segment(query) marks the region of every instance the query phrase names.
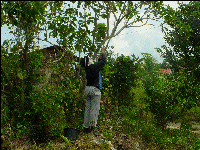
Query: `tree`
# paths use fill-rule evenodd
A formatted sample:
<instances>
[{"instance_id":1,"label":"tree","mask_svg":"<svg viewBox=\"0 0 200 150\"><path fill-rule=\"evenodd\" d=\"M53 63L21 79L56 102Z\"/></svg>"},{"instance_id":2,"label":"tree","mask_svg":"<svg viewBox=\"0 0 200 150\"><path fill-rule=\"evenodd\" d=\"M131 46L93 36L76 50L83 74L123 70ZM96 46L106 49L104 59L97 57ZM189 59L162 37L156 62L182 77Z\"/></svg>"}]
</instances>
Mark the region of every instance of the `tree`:
<instances>
[{"instance_id":1,"label":"tree","mask_svg":"<svg viewBox=\"0 0 200 150\"><path fill-rule=\"evenodd\" d=\"M169 14L164 17L165 23L171 27L171 30L163 26L163 31L165 34L165 39L167 43L171 46L171 48L165 47L167 46L162 46L162 48L158 50L166 60L172 68L180 77L184 76L186 78L182 84L182 98L188 99L188 106L184 106L189 109L195 105L199 105L198 95L199 87L200 87L199 83L200 65L199 67L200 61L200 35L199 31L200 27L200 15L199 11L200 7L200 2L194 1L187 4L181 3L176 11L169 7L165 11ZM197 91L193 92L190 91Z\"/></svg>"},{"instance_id":2,"label":"tree","mask_svg":"<svg viewBox=\"0 0 200 150\"><path fill-rule=\"evenodd\" d=\"M143 60L143 69L142 78L146 92L147 92L148 95L149 93L149 91L153 85L155 81L155 79L157 76L156 72L159 70L157 62L155 58L150 54L146 53L142 53L143 57L141 60L142 62Z\"/></svg>"},{"instance_id":3,"label":"tree","mask_svg":"<svg viewBox=\"0 0 200 150\"><path fill-rule=\"evenodd\" d=\"M1 4L1 27L5 24L12 27L16 27L16 31L11 31L14 35L16 37L16 41L10 41L12 40L5 41L1 49L1 69L2 73L1 78L3 82L1 84L2 93L1 96L2 100L3 100L1 104L3 113L2 120L2 133L6 133L6 128L10 125L16 136L20 131L29 131L28 135L31 137L37 136L34 140L37 140L39 134L39 137L47 137L42 133L40 133L42 127L45 131L52 130L48 133L44 132L48 136L50 132L52 135L61 131L60 124L58 126L58 123L54 124L53 122L63 122L62 109L58 109L51 103L55 103L55 99L51 98L59 95L58 93L53 92L46 97L44 92L40 92L45 89L43 88L39 93L35 92L35 85L42 80L36 75L36 70L39 70L44 64L43 59L43 55L39 53L32 53L37 50L34 44L35 35L37 35L43 25L47 22L45 13L48 6L55 11L59 8L60 2L49 2L43 1L39 2L27 1L2 1ZM55 121L55 116L48 120L46 116L51 116L41 112L50 112L50 111L46 111L48 106L51 111L55 112L60 112L60 116L57 116L58 121ZM35 131L31 130L35 127L40 130ZM48 96L53 100L48 101ZM52 131L53 128L59 130L55 131ZM50 121L52 127L48 126ZM45 100L48 102L44 104ZM11 42L14 45L10 45ZM40 99L44 96L44 99ZM52 116L55 115L53 112ZM9 52L9 47L11 48Z\"/></svg>"},{"instance_id":4,"label":"tree","mask_svg":"<svg viewBox=\"0 0 200 150\"><path fill-rule=\"evenodd\" d=\"M140 27L147 24L149 19L151 19L149 14L155 14L155 12L159 11L160 7L162 6L162 2L144 1L137 2L127 1L106 1L98 2L88 1L84 4L92 9L95 13L95 19L94 23L95 27L94 28L94 32L96 32L97 28L96 29L97 21L100 17L101 18L106 20L106 32L105 36L102 37L102 41L98 47L102 47L101 46L106 44L106 48L108 47L110 40L114 37L118 36L124 29L134 27ZM113 16L114 18L114 22L110 22L110 17ZM140 22L142 23L142 24L138 26L133 24ZM141 15L139 11L141 10L144 9L144 11L142 15ZM111 30L111 24L114 24L113 28ZM98 48L95 52L96 53L98 52Z\"/></svg>"},{"instance_id":5,"label":"tree","mask_svg":"<svg viewBox=\"0 0 200 150\"><path fill-rule=\"evenodd\" d=\"M197 79L198 81L200 70L199 66L200 60L200 35L199 31L200 27L200 15L199 11L200 7L200 2L195 1L193 2L189 2L189 4L180 4L178 9L176 10L175 10L168 6L168 7L165 11L167 15L164 16L164 24L162 25L164 34L165 34L165 38L166 42L170 45L171 48L162 45L162 49L158 49L158 50L166 60L170 63L171 67L175 70L175 72L179 71L180 69L184 69L187 73L191 72L193 77ZM167 28L165 24L169 25L171 29Z\"/></svg>"},{"instance_id":6,"label":"tree","mask_svg":"<svg viewBox=\"0 0 200 150\"><path fill-rule=\"evenodd\" d=\"M199 106L199 89L199 76L200 70L199 65L200 55L200 46L199 21L200 17L199 10L200 2L189 2L189 4L180 4L177 10L175 10L168 6L167 8L163 8L163 13L159 14L164 17L164 23L162 24L162 28L165 35L165 39L170 47L163 45L161 49L157 49L165 59L164 63L170 66L170 68L175 72L170 75L159 75L152 81L154 81L148 89L148 93L150 98L147 102L149 103L149 108L151 112L155 114L156 124L164 128L165 128L167 122L174 121L183 117L185 112L190 109L194 106ZM170 26L167 29L166 24Z\"/></svg>"},{"instance_id":7,"label":"tree","mask_svg":"<svg viewBox=\"0 0 200 150\"><path fill-rule=\"evenodd\" d=\"M130 90L131 92L131 88L136 86L136 81L138 78L137 69L138 71L138 58L137 58L133 55L132 54L133 58L132 58L128 56L120 55L122 56L117 57L115 61L111 64L108 65L112 65L110 67L110 71L113 73L109 76L110 84L105 86L110 86L111 84L111 92L113 97L112 99L112 103L115 107L117 105L118 107L123 105L128 106L126 105L130 105L132 100Z\"/></svg>"},{"instance_id":8,"label":"tree","mask_svg":"<svg viewBox=\"0 0 200 150\"><path fill-rule=\"evenodd\" d=\"M42 2L25 2L27 3L19 2L2 2L2 14L1 25L6 24L13 24L21 29L25 26L29 26L30 31L35 34L27 34L32 36L37 35L42 31L46 31L44 34L45 39L38 39L46 41L52 44L48 40L48 35L47 31L49 31L49 36L57 38L57 41L61 47L80 52L95 52L95 56L98 52L100 47L107 42L106 47L107 47L111 39L115 37L121 33L124 29L132 27L139 27L147 24L150 18L150 14L159 11L160 7L162 6L162 2L144 1L137 2L113 1L106 1L98 2L94 1L64 2L48 2L44 1ZM27 20L30 24L19 23L19 19L22 19L21 16L25 19L30 18ZM30 11L28 13L24 13L23 8L23 5ZM97 22L101 19L105 20L106 24ZM92 24L93 22L93 29L89 30L88 26ZM109 21L111 16L115 17L114 18L114 22ZM141 25L134 26L134 24L140 22L141 22ZM71 7L72 4L76 4L76 8ZM18 30L16 34L18 35L21 32ZM140 10L144 10L142 14L140 14ZM114 24L113 28L111 30L111 24ZM91 15L95 12L95 16ZM34 6L29 9L30 6ZM51 8L47 8L48 5ZM34 16L28 16L32 14ZM93 40L90 38L93 37Z\"/></svg>"}]
</instances>

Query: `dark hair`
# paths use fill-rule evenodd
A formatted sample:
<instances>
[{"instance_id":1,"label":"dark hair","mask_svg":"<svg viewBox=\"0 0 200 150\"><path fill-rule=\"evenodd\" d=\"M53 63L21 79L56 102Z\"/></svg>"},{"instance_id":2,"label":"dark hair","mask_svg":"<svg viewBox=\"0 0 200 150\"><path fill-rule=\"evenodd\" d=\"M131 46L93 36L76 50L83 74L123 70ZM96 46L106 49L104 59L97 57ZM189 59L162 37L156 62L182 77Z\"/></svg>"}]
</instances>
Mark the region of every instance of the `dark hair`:
<instances>
[{"instance_id":1,"label":"dark hair","mask_svg":"<svg viewBox=\"0 0 200 150\"><path fill-rule=\"evenodd\" d=\"M81 58L80 62L81 66L82 67L86 67L89 61L89 57L87 56L83 57L85 58Z\"/></svg>"}]
</instances>

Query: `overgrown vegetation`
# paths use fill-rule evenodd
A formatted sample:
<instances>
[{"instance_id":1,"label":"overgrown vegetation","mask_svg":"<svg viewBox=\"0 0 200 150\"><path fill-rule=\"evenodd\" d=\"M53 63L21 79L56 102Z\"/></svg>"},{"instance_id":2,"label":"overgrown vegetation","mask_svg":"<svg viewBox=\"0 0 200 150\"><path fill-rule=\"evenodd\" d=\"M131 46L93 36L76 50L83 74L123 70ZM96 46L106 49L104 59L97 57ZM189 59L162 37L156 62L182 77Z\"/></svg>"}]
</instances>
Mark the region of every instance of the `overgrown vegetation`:
<instances>
[{"instance_id":1,"label":"overgrown vegetation","mask_svg":"<svg viewBox=\"0 0 200 150\"><path fill-rule=\"evenodd\" d=\"M1 26L5 24L16 26L17 30L13 33L18 39L17 41L7 40L1 47L1 149L13 149L18 147L22 147L28 143L27 149L111 149L111 147L118 149L132 149L136 148L145 149L200 149L199 132L193 132L194 129L199 131L199 127L194 128L191 122L198 122L200 114L200 100L199 67L199 27L197 22L200 20L199 15L200 2L191 2L188 4L180 4L180 9L176 11L170 8L166 8L159 2L140 2L136 3L128 2L78 2L77 7L92 8L96 13L94 18L89 14L84 12L84 15L75 8L68 8L64 11L61 7L64 2L48 2L42 1L32 2L27 1L17 2L13 1L9 2L3 1L1 7ZM101 107L97 130L94 136L81 134L76 142L64 142L60 135L63 135L63 128L68 127L79 128L82 132L83 117L85 104L84 99L85 76L84 71L77 63L73 52L83 52L96 57L100 46L110 41L111 38L117 35L125 28L129 27L128 21L135 17L137 22L144 20L138 13L137 9L141 9L141 7L146 6L146 14L151 13L158 16L164 17L166 23L171 26L172 30L167 30L165 39L172 48L171 50L165 46L158 50L165 59L161 65L149 54L143 53L143 58L138 58L134 56L115 56L107 50L108 62L102 71L103 79L103 85ZM44 25L49 25L47 30L51 30L50 36L57 37L61 46L53 46L54 53L49 49L38 50L34 45L34 35L38 34L42 29ZM125 26L117 32L117 25L116 25L109 36L109 24L99 24L95 21L100 17L109 21L109 16L111 12L115 14L117 10L122 12L122 18L116 20L116 24L126 18ZM180 129L172 129L167 127L170 122L181 122ZM163 72L168 66L173 71L169 74ZM88 28L89 23L94 23L94 28L91 32ZM79 26L76 24L77 20L75 16L80 17ZM59 21L68 22L68 25L62 25ZM99 9L104 9L104 12L98 14ZM181 17L179 21L175 21L177 17ZM46 33L45 40L48 41ZM60 13L59 17L55 13ZM93 40L89 39L92 35ZM48 14L45 10L49 10Z\"/></svg>"}]
</instances>

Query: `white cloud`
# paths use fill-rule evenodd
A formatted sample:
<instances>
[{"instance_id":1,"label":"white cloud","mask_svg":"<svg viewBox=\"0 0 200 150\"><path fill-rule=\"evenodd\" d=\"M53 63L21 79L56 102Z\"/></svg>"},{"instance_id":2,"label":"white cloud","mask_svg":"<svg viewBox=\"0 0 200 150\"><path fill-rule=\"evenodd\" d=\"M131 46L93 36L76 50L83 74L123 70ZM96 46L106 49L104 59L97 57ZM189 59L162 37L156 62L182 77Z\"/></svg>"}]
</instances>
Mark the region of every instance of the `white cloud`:
<instances>
[{"instance_id":1,"label":"white cloud","mask_svg":"<svg viewBox=\"0 0 200 150\"><path fill-rule=\"evenodd\" d=\"M178 5L178 1L163 1L163 2L167 7L168 5L174 9L178 8L179 4Z\"/></svg>"},{"instance_id":2,"label":"white cloud","mask_svg":"<svg viewBox=\"0 0 200 150\"><path fill-rule=\"evenodd\" d=\"M148 25L144 25L146 26L143 26L139 28L135 29L135 32L139 32L137 33L140 34L146 37L150 37L151 34L154 34L155 31L154 31L152 26Z\"/></svg>"},{"instance_id":3,"label":"white cloud","mask_svg":"<svg viewBox=\"0 0 200 150\"><path fill-rule=\"evenodd\" d=\"M129 43L125 38L124 40L125 36L125 33L124 35L125 31L122 31L122 32L119 36L112 38L110 44L108 45L114 45L116 50L118 50L114 52L119 53L121 54L122 52L123 51L127 49L128 47L129 49Z\"/></svg>"},{"instance_id":4,"label":"white cloud","mask_svg":"<svg viewBox=\"0 0 200 150\"><path fill-rule=\"evenodd\" d=\"M168 5L174 9L176 9L180 6L179 5L178 3L182 3L187 4L191 1L163 1L163 2L167 7Z\"/></svg>"},{"instance_id":5,"label":"white cloud","mask_svg":"<svg viewBox=\"0 0 200 150\"><path fill-rule=\"evenodd\" d=\"M111 45L115 46L113 50L115 54L119 53L120 55L123 54L126 56L129 56L133 54L137 57L139 56L140 58L142 57L141 53L150 53L154 57L160 62L162 61L162 58L160 58L160 54L154 49L157 48L158 48L165 44L165 42L163 38L163 33L161 32L161 28L157 26L146 26L142 27L125 29L117 36L113 38L112 39L109 45L111 46Z\"/></svg>"}]
</instances>

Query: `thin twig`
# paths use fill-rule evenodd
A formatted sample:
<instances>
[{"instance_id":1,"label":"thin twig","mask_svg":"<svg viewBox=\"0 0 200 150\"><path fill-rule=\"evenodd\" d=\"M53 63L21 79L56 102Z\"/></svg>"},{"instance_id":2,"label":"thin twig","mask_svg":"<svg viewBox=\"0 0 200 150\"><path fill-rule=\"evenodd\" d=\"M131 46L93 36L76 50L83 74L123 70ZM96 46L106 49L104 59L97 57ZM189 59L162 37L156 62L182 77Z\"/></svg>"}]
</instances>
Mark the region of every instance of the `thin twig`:
<instances>
[{"instance_id":1,"label":"thin twig","mask_svg":"<svg viewBox=\"0 0 200 150\"><path fill-rule=\"evenodd\" d=\"M112 12L114 16L116 21L117 21L117 18L115 13L111 5L110 6L110 2L108 0L108 5L109 5ZM112 4L114 3L112 2L111 2Z\"/></svg>"}]
</instances>

